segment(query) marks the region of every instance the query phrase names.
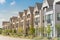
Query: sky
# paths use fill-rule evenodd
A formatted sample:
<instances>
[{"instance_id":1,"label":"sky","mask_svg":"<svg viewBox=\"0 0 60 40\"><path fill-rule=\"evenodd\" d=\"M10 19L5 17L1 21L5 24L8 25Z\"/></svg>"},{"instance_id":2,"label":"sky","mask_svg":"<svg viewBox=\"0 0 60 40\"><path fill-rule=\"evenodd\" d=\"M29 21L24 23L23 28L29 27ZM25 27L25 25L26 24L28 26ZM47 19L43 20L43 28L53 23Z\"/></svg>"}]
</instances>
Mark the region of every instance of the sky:
<instances>
[{"instance_id":1,"label":"sky","mask_svg":"<svg viewBox=\"0 0 60 40\"><path fill-rule=\"evenodd\" d=\"M5 21L9 21L9 18L13 16L17 16L18 14L18 12L23 11L23 10L28 8L30 6L35 6L36 1L37 2L42 3L44 1L40 0L0 0L0 27L2 27L2 22Z\"/></svg>"}]
</instances>

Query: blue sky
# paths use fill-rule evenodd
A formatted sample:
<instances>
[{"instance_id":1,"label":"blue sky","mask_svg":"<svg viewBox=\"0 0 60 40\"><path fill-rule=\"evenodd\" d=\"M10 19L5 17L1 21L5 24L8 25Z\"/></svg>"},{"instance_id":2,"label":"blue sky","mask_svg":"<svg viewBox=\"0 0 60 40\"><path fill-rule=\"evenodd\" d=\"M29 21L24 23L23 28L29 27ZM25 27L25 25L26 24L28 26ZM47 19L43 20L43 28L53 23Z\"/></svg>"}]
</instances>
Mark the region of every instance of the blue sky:
<instances>
[{"instance_id":1,"label":"blue sky","mask_svg":"<svg viewBox=\"0 0 60 40\"><path fill-rule=\"evenodd\" d=\"M23 11L23 10L28 8L30 6L35 6L36 1L37 2L41 3L43 1L41 0L0 0L0 23L1 25L0 26L2 26L2 21L8 21L11 16L17 16L19 11Z\"/></svg>"}]
</instances>

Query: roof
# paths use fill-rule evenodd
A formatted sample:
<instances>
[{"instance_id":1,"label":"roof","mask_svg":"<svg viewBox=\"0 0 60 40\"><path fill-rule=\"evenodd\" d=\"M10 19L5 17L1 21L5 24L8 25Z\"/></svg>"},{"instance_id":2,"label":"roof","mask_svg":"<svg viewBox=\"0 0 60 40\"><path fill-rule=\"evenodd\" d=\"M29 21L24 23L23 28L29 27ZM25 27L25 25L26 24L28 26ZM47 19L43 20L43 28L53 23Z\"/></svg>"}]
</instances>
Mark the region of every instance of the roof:
<instances>
[{"instance_id":1,"label":"roof","mask_svg":"<svg viewBox=\"0 0 60 40\"><path fill-rule=\"evenodd\" d=\"M47 7L47 12L53 10L53 7L51 5L48 9Z\"/></svg>"},{"instance_id":2,"label":"roof","mask_svg":"<svg viewBox=\"0 0 60 40\"><path fill-rule=\"evenodd\" d=\"M53 10L53 4L54 0L47 0L48 4L49 4L49 8L46 10L49 11Z\"/></svg>"},{"instance_id":3,"label":"roof","mask_svg":"<svg viewBox=\"0 0 60 40\"><path fill-rule=\"evenodd\" d=\"M27 10L24 10L24 13L27 14Z\"/></svg>"},{"instance_id":4,"label":"roof","mask_svg":"<svg viewBox=\"0 0 60 40\"><path fill-rule=\"evenodd\" d=\"M3 21L2 24L3 25L10 23L9 21Z\"/></svg>"},{"instance_id":5,"label":"roof","mask_svg":"<svg viewBox=\"0 0 60 40\"><path fill-rule=\"evenodd\" d=\"M9 19L12 20L17 20L18 17L14 16L13 16Z\"/></svg>"},{"instance_id":6,"label":"roof","mask_svg":"<svg viewBox=\"0 0 60 40\"><path fill-rule=\"evenodd\" d=\"M41 9L42 5L42 3L36 3L36 5L39 11Z\"/></svg>"},{"instance_id":7,"label":"roof","mask_svg":"<svg viewBox=\"0 0 60 40\"><path fill-rule=\"evenodd\" d=\"M9 23L9 21L3 21L3 23Z\"/></svg>"},{"instance_id":8,"label":"roof","mask_svg":"<svg viewBox=\"0 0 60 40\"><path fill-rule=\"evenodd\" d=\"M30 6L29 9L32 14L34 10L34 9L35 8Z\"/></svg>"},{"instance_id":9,"label":"roof","mask_svg":"<svg viewBox=\"0 0 60 40\"><path fill-rule=\"evenodd\" d=\"M54 0L47 0L47 1L49 5L49 6L53 6L53 4Z\"/></svg>"},{"instance_id":10,"label":"roof","mask_svg":"<svg viewBox=\"0 0 60 40\"><path fill-rule=\"evenodd\" d=\"M19 12L19 16L22 17L23 13L24 12Z\"/></svg>"},{"instance_id":11,"label":"roof","mask_svg":"<svg viewBox=\"0 0 60 40\"><path fill-rule=\"evenodd\" d=\"M14 19L18 18L15 16L10 17L13 19Z\"/></svg>"}]
</instances>

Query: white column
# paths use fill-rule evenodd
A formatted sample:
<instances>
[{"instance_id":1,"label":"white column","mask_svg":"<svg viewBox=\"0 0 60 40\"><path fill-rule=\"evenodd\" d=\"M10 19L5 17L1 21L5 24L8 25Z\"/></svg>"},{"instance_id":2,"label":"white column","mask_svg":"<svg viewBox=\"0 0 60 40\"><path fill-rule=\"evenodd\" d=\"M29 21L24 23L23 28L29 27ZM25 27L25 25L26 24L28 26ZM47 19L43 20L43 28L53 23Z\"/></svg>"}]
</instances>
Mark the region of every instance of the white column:
<instances>
[{"instance_id":1,"label":"white column","mask_svg":"<svg viewBox=\"0 0 60 40\"><path fill-rule=\"evenodd\" d=\"M55 26L55 5L53 5L53 19L54 17L53 22L53 27L54 27L53 29L54 33L53 31L54 36L52 37L56 37Z\"/></svg>"}]
</instances>

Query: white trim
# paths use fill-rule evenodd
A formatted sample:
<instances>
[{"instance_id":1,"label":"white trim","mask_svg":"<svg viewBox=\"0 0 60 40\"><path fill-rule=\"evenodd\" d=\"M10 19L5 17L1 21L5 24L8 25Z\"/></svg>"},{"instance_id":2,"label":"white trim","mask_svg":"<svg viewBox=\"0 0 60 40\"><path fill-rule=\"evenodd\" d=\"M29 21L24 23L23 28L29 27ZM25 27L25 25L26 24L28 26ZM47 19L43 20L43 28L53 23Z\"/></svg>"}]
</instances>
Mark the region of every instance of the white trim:
<instances>
[{"instance_id":1,"label":"white trim","mask_svg":"<svg viewBox=\"0 0 60 40\"><path fill-rule=\"evenodd\" d=\"M40 17L40 15L36 15L34 18Z\"/></svg>"},{"instance_id":2,"label":"white trim","mask_svg":"<svg viewBox=\"0 0 60 40\"><path fill-rule=\"evenodd\" d=\"M22 23L24 20L21 20Z\"/></svg>"},{"instance_id":3,"label":"white trim","mask_svg":"<svg viewBox=\"0 0 60 40\"><path fill-rule=\"evenodd\" d=\"M47 6L48 6L49 9L49 5L47 1L48 0L44 0L42 7L42 9Z\"/></svg>"},{"instance_id":4,"label":"white trim","mask_svg":"<svg viewBox=\"0 0 60 40\"><path fill-rule=\"evenodd\" d=\"M46 14L44 15L53 14L53 10L49 11L44 13Z\"/></svg>"},{"instance_id":5,"label":"white trim","mask_svg":"<svg viewBox=\"0 0 60 40\"><path fill-rule=\"evenodd\" d=\"M55 2L59 2L60 0L54 0L53 6L54 5L57 3Z\"/></svg>"},{"instance_id":6,"label":"white trim","mask_svg":"<svg viewBox=\"0 0 60 40\"><path fill-rule=\"evenodd\" d=\"M27 18L27 20L30 20L30 18Z\"/></svg>"}]
</instances>

